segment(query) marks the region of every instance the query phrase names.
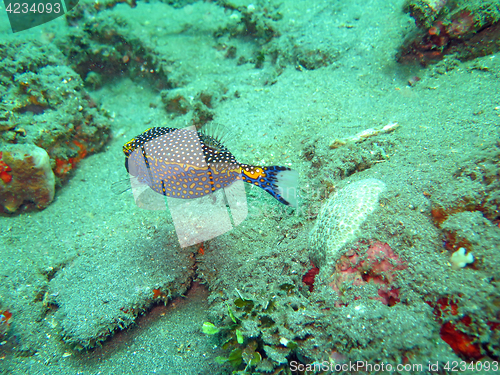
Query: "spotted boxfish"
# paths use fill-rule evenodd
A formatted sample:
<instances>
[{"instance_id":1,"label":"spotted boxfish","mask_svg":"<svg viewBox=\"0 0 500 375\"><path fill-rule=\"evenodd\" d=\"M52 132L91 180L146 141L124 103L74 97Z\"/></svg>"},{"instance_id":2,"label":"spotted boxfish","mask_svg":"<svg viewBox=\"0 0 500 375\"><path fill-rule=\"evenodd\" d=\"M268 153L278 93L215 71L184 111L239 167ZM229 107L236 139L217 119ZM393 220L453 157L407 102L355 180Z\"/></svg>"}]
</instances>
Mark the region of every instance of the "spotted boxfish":
<instances>
[{"instance_id":1,"label":"spotted boxfish","mask_svg":"<svg viewBox=\"0 0 500 375\"><path fill-rule=\"evenodd\" d=\"M153 191L169 197L185 199L198 198L227 187L239 179L263 189L283 204L297 207L296 192L298 181L298 173L290 168L282 166L256 166L239 163L218 137L209 135L202 132L189 129L180 129L164 127L154 127L148 129L128 142L122 147L125 155L125 166L128 172L142 183L148 185Z\"/></svg>"}]
</instances>

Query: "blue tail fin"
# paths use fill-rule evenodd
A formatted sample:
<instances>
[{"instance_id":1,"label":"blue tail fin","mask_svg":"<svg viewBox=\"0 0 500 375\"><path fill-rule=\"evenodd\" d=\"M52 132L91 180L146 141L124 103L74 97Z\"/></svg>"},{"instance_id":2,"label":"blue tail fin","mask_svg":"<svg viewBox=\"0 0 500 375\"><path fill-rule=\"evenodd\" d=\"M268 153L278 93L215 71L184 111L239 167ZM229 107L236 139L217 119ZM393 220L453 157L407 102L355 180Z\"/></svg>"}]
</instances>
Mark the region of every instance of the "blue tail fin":
<instances>
[{"instance_id":1,"label":"blue tail fin","mask_svg":"<svg viewBox=\"0 0 500 375\"><path fill-rule=\"evenodd\" d=\"M298 206L297 198L296 196L298 184L298 172L294 171L287 167L275 166L260 167L256 166L242 165L242 177L245 182L258 186L266 191L283 204L295 207Z\"/></svg>"}]
</instances>

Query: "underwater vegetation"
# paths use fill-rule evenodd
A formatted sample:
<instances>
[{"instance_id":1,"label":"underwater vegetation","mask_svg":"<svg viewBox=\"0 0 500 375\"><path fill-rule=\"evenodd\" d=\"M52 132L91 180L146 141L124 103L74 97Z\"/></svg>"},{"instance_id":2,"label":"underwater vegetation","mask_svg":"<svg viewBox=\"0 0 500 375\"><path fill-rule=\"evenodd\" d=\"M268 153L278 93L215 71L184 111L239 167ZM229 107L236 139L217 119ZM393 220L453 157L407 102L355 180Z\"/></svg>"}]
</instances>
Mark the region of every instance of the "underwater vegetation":
<instances>
[{"instance_id":1,"label":"underwater vegetation","mask_svg":"<svg viewBox=\"0 0 500 375\"><path fill-rule=\"evenodd\" d=\"M280 360L290 354L291 350L297 347L296 343L281 338L279 347L268 346L258 337L245 337L247 333L243 325L256 324L263 328L272 327L276 322L268 315L276 309L275 303L271 301L265 306L255 306L254 301L240 297L233 301L233 308L228 304L228 314L231 321L229 325L221 327L217 327L213 324L209 322L203 323L202 330L205 334L210 335L220 334L223 339L222 349L230 351L228 357L217 357L216 361L222 364L229 363L235 370L232 374L249 374L253 372L252 370L267 372L273 370L279 363L272 358ZM279 353L280 358L274 353ZM281 370L286 369L282 365ZM234 306L236 308L234 313L233 311Z\"/></svg>"}]
</instances>

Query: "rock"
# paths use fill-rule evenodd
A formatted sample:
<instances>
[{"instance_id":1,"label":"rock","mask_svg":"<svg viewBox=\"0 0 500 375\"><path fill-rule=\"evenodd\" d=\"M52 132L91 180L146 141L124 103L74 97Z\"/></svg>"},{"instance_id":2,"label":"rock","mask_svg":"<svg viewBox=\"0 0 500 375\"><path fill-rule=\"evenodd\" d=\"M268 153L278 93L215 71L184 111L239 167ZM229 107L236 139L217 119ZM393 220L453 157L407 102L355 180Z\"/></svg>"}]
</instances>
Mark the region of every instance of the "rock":
<instances>
[{"instance_id":1,"label":"rock","mask_svg":"<svg viewBox=\"0 0 500 375\"><path fill-rule=\"evenodd\" d=\"M55 177L50 165L50 158L45 150L37 146L29 144L7 144L2 146L1 155L1 161L10 169L7 173L13 177L7 182L8 178L0 180L0 202L4 211L11 213L16 211L23 203L32 203L39 209L44 209L51 203L54 197L55 185Z\"/></svg>"}]
</instances>

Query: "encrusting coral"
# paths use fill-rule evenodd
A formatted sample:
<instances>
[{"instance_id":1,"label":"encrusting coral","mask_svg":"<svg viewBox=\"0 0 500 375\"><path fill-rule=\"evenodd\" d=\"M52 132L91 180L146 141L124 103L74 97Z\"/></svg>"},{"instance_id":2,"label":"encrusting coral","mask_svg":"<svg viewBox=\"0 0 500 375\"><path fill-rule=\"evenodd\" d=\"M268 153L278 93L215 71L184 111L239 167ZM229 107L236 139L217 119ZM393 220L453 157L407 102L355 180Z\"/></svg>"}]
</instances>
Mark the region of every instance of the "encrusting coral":
<instances>
[{"instance_id":1,"label":"encrusting coral","mask_svg":"<svg viewBox=\"0 0 500 375\"><path fill-rule=\"evenodd\" d=\"M324 259L328 257L335 256L340 249L349 241L354 240L356 233L361 225L372 212L376 209L379 199L380 194L386 190L386 184L380 180L371 178L355 182L346 186L334 194L322 207L315 225L310 235L310 243L312 248L318 255Z\"/></svg>"}]
</instances>

